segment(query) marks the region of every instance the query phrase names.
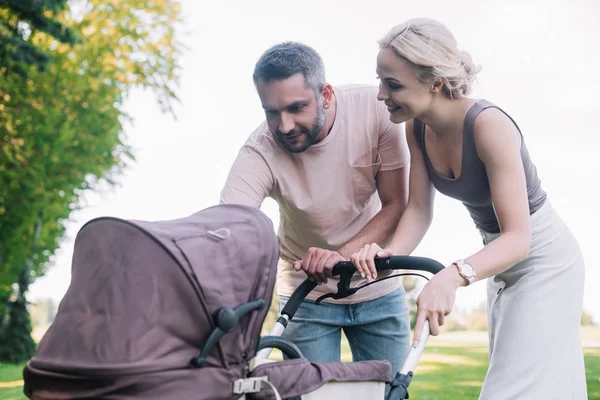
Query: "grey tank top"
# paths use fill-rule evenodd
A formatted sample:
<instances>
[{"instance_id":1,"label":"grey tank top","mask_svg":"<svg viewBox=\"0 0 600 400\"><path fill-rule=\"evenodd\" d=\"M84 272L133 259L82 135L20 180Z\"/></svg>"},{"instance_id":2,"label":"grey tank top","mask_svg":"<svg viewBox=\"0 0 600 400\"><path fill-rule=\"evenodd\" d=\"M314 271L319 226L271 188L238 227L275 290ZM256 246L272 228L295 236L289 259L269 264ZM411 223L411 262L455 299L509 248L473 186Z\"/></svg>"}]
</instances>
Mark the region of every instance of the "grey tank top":
<instances>
[{"instance_id":1,"label":"grey tank top","mask_svg":"<svg viewBox=\"0 0 600 400\"><path fill-rule=\"evenodd\" d=\"M546 199L546 193L542 188L536 169L531 160L521 132L514 120L505 112L495 105L485 100L479 100L469 109L464 120L463 137L462 170L457 179L448 178L438 173L433 167L428 156L425 145L425 124L418 119L414 119L414 134L421 148L432 184L440 192L450 197L460 200L467 208L477 228L485 232L494 233L499 233L500 229L498 221L492 205L489 183L485 166L477 154L474 136L474 128L475 120L482 111L488 108L497 108L510 118L521 134L521 157L525 173L530 214L538 210L544 203Z\"/></svg>"}]
</instances>

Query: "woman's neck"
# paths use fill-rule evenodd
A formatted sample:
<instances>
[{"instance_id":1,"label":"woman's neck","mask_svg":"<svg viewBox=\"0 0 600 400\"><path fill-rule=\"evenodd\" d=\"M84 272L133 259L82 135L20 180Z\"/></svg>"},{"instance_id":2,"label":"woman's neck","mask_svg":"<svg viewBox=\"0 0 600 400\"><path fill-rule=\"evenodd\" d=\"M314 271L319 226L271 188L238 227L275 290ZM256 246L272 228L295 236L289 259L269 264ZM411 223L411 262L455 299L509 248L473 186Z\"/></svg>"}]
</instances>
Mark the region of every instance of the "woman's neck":
<instances>
[{"instance_id":1,"label":"woman's neck","mask_svg":"<svg viewBox=\"0 0 600 400\"><path fill-rule=\"evenodd\" d=\"M431 105L427 111L417 118L421 120L439 137L443 139L450 139L458 136L462 137L465 116L469 109L477 100L468 98L454 99L450 99L445 96L441 95L433 99Z\"/></svg>"}]
</instances>

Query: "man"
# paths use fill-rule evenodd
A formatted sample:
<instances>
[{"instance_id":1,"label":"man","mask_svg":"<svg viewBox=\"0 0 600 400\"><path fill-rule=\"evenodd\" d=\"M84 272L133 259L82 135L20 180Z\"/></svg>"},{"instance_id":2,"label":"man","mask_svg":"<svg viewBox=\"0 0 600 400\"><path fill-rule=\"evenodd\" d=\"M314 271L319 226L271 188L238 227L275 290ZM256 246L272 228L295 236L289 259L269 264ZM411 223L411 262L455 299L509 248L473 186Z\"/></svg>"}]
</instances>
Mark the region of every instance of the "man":
<instances>
[{"instance_id":1,"label":"man","mask_svg":"<svg viewBox=\"0 0 600 400\"><path fill-rule=\"evenodd\" d=\"M389 122L388 110L376 98L377 88L364 86L333 87L326 82L323 63L319 55L310 47L298 43L286 42L275 46L265 52L256 64L253 79L267 119L251 135L238 154L221 194L221 203L236 203L259 207L267 196L277 200L280 211L279 239L281 248L277 284L281 308L298 285L308 276L319 284L303 303L282 335L293 341L311 362L332 362L340 360L341 328L347 337L355 361L373 359L390 361L395 372L400 368L408 351L410 334L408 310L401 278L393 278L370 286L345 299L325 301L317 306L313 300L326 293L336 292L337 278L331 278L331 269L337 262L346 260L366 243L384 243L390 238L407 203L409 153L402 128ZM376 277L374 269L367 276L353 278L352 286L361 285Z\"/></svg>"}]
</instances>

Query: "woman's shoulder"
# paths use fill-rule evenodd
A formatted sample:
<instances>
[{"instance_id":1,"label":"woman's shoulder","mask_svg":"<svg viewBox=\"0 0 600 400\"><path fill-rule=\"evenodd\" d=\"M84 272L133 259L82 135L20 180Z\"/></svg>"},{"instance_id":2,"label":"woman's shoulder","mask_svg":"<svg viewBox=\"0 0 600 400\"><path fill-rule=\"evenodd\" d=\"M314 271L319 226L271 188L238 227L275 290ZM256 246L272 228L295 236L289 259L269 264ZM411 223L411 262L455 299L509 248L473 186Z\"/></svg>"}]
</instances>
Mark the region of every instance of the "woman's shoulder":
<instances>
[{"instance_id":1,"label":"woman's shoulder","mask_svg":"<svg viewBox=\"0 0 600 400\"><path fill-rule=\"evenodd\" d=\"M515 149L519 148L522 140L520 131L510 116L500 109L495 107L487 107L481 110L474 121L473 126L473 136L476 150L481 160L484 161L492 155L506 153L511 144L516 145Z\"/></svg>"}]
</instances>

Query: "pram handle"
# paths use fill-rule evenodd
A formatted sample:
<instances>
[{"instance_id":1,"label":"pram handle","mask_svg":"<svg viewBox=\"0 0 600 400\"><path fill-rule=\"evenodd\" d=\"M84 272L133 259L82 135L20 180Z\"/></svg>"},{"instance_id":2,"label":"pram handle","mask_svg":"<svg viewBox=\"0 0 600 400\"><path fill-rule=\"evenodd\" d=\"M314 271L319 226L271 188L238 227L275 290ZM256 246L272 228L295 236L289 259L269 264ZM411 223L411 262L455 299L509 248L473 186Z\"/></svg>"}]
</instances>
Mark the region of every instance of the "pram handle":
<instances>
[{"instance_id":1,"label":"pram handle","mask_svg":"<svg viewBox=\"0 0 600 400\"><path fill-rule=\"evenodd\" d=\"M444 269L443 265L437 261L426 257L410 256L393 256L385 258L374 258L376 269L377 271L394 270L402 269L428 272L434 274ZM337 262L332 271L332 275L337 276L346 273L354 273L356 270L354 264L350 261Z\"/></svg>"},{"instance_id":2,"label":"pram handle","mask_svg":"<svg viewBox=\"0 0 600 400\"><path fill-rule=\"evenodd\" d=\"M391 384L391 389L386 400L398 400L407 398L408 388L413 376L413 372L423 351L430 334L429 321L425 322L419 343L413 343L401 370L397 372ZM375 264L377 271L395 270L420 271L435 274L444 269L443 265L437 261L429 258L413 256L394 256L387 258L375 258ZM304 299L317 285L314 281L307 279L297 287L284 307L273 329L269 335L281 336L286 328L288 323L293 317ZM349 287L352 276L356 271L353 262L344 261L336 264L331 272L333 276L341 276L338 285L338 293L344 290L346 295L350 295L357 289ZM256 365L266 362L272 349L267 347L260 350L256 356Z\"/></svg>"},{"instance_id":3,"label":"pram handle","mask_svg":"<svg viewBox=\"0 0 600 400\"><path fill-rule=\"evenodd\" d=\"M410 256L392 256L385 258L375 258L375 264L377 271L396 270L406 270L421 271L435 274L445 268L442 264L435 260L426 257ZM302 282L292 294L281 312L281 315L286 315L288 319L292 319L301 303L306 297L317 285L315 282L307 278L304 282ZM353 274L356 270L354 264L350 261L337 262L332 271L332 276L338 276L344 274Z\"/></svg>"}]
</instances>

